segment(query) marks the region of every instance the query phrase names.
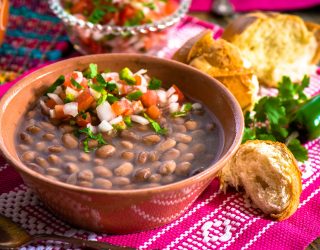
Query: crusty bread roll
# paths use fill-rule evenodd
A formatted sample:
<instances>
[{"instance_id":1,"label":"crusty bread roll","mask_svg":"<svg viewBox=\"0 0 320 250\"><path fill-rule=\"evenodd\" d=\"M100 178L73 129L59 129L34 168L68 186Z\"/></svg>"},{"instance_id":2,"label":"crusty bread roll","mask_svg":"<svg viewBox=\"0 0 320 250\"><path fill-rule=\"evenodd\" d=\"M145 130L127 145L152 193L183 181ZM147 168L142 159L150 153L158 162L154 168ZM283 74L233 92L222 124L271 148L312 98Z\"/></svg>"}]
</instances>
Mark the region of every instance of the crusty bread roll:
<instances>
[{"instance_id":1,"label":"crusty bread roll","mask_svg":"<svg viewBox=\"0 0 320 250\"><path fill-rule=\"evenodd\" d=\"M237 46L240 50L244 58L251 62L255 73L259 77L259 82L271 87L277 87L277 85L284 75L288 76L294 81L300 81L304 74L309 74L315 70L315 64L320 60L320 26L312 23L305 23L301 18L297 16L275 13L264 13L258 12L244 15L237 18L228 25L223 33L222 38Z\"/></svg>"},{"instance_id":2,"label":"crusty bread roll","mask_svg":"<svg viewBox=\"0 0 320 250\"><path fill-rule=\"evenodd\" d=\"M246 193L257 207L259 207L265 213L278 220L283 220L289 217L295 212L298 207L302 189L301 180L301 173L294 157L290 151L284 144L277 142L257 140L251 140L241 145L237 152L232 159L221 171L219 175L220 176L221 188L225 190L228 185L232 186L236 188L243 187Z\"/></svg>"},{"instance_id":3,"label":"crusty bread roll","mask_svg":"<svg viewBox=\"0 0 320 250\"><path fill-rule=\"evenodd\" d=\"M238 101L243 111L251 110L256 100L259 84L257 79L247 62L243 60L238 48L223 39L214 40L213 37L212 31L206 30L189 40L174 54L173 59L190 65L208 74L223 83L232 93Z\"/></svg>"}]
</instances>

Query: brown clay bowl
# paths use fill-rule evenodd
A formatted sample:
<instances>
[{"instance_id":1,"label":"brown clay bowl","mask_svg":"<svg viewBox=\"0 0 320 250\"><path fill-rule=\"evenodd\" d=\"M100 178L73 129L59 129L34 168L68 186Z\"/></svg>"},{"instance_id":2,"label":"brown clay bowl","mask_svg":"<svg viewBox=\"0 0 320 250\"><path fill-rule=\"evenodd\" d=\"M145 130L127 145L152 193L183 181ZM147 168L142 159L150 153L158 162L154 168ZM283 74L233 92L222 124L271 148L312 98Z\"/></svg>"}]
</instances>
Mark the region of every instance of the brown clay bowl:
<instances>
[{"instance_id":1,"label":"brown clay bowl","mask_svg":"<svg viewBox=\"0 0 320 250\"><path fill-rule=\"evenodd\" d=\"M12 87L0 101L0 149L5 157L20 174L27 185L33 189L47 207L55 214L72 224L92 231L114 233L128 233L155 228L170 222L178 217L187 210L213 179L217 173L236 151L241 141L243 130L243 117L241 109L236 100L228 90L216 80L204 74L197 70L178 62L140 55L124 54L105 54L85 56L61 61L40 69L25 77ZM16 129L30 103L34 103L39 95L59 76L75 69L82 69L92 62L97 63L100 68L110 68L114 70L119 70L126 66L134 70L146 68L151 75L163 80L167 85L176 84L188 95L195 99L203 102L216 116L222 124L225 142L219 159L211 166L204 171L192 177L175 183L159 187L133 190L101 190L79 187L48 179L25 166L18 157L15 145Z\"/></svg>"}]
</instances>

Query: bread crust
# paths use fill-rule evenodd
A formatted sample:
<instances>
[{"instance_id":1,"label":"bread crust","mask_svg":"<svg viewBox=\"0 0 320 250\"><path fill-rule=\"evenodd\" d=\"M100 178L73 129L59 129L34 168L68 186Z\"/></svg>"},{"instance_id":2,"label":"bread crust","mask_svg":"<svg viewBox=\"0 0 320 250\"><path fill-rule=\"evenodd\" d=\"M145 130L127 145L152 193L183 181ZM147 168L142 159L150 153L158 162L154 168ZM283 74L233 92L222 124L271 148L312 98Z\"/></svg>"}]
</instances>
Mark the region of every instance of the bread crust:
<instances>
[{"instance_id":1,"label":"bread crust","mask_svg":"<svg viewBox=\"0 0 320 250\"><path fill-rule=\"evenodd\" d=\"M281 209L278 213L271 213L270 216L275 219L280 221L286 219L292 215L297 209L299 205L301 192L302 192L301 173L299 169L296 161L293 155L289 149L283 143L270 141L254 140L250 140L245 143L241 145L237 152L233 157L229 163L223 168L219 174L220 182L220 188L226 191L227 185L233 186L237 189L243 185L242 180L240 177L241 173L239 173L239 164L236 160L242 157L246 154L251 153L250 157L245 164L249 165L250 161L257 161L260 156L257 151L254 150L260 147L267 145L271 146L276 154L279 154L279 157L286 160L286 164L280 167L281 173L281 178L286 178L284 179L289 180L285 189L289 198L287 205ZM249 191L244 187L245 191L252 199L257 194L248 193ZM273 163L272 167L279 168L276 164L280 163L278 162L274 164ZM253 176L245 176L247 179L251 178ZM255 154L255 158L254 159L251 154ZM268 200L265 205L263 206L268 206ZM267 154L263 157L269 157ZM253 182L252 185L256 185ZM252 153L252 149L254 152Z\"/></svg>"}]
</instances>

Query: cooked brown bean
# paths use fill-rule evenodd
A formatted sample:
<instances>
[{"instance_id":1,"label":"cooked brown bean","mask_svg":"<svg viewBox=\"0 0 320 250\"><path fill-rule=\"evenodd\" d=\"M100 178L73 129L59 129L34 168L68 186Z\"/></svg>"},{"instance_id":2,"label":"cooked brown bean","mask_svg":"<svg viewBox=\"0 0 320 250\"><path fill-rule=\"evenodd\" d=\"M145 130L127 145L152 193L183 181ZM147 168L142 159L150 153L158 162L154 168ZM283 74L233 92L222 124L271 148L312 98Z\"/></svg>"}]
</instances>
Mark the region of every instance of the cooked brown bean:
<instances>
[{"instance_id":1,"label":"cooked brown bean","mask_svg":"<svg viewBox=\"0 0 320 250\"><path fill-rule=\"evenodd\" d=\"M65 171L70 174L77 173L79 170L79 168L77 164L72 162L69 162L65 164L64 167Z\"/></svg>"},{"instance_id":2,"label":"cooked brown bean","mask_svg":"<svg viewBox=\"0 0 320 250\"><path fill-rule=\"evenodd\" d=\"M57 177L61 175L63 172L62 170L58 168L54 168L50 167L51 168L47 168L46 171L47 174L53 176Z\"/></svg>"},{"instance_id":3,"label":"cooked brown bean","mask_svg":"<svg viewBox=\"0 0 320 250\"><path fill-rule=\"evenodd\" d=\"M23 143L28 144L32 144L33 142L33 138L28 134L24 132L23 131L20 135L20 138Z\"/></svg>"},{"instance_id":4,"label":"cooked brown bean","mask_svg":"<svg viewBox=\"0 0 320 250\"><path fill-rule=\"evenodd\" d=\"M166 161L162 163L158 170L159 173L163 175L168 175L172 174L175 170L176 169L176 165L175 161L171 160L172 161Z\"/></svg>"},{"instance_id":5,"label":"cooked brown bean","mask_svg":"<svg viewBox=\"0 0 320 250\"><path fill-rule=\"evenodd\" d=\"M131 161L134 159L135 155L135 153L133 152L127 151L125 151L121 153L121 157L126 160Z\"/></svg>"},{"instance_id":6,"label":"cooked brown bean","mask_svg":"<svg viewBox=\"0 0 320 250\"><path fill-rule=\"evenodd\" d=\"M182 133L177 133L173 134L174 139L178 142L185 143L190 143L192 141L192 137L186 134Z\"/></svg>"},{"instance_id":7,"label":"cooked brown bean","mask_svg":"<svg viewBox=\"0 0 320 250\"><path fill-rule=\"evenodd\" d=\"M48 151L52 153L60 153L64 151L65 150L64 147L63 147L59 145L55 145L48 147Z\"/></svg>"},{"instance_id":8,"label":"cooked brown bean","mask_svg":"<svg viewBox=\"0 0 320 250\"><path fill-rule=\"evenodd\" d=\"M115 185L122 186L130 184L130 179L126 177L115 177L111 179L111 180L114 186Z\"/></svg>"},{"instance_id":9,"label":"cooked brown bean","mask_svg":"<svg viewBox=\"0 0 320 250\"><path fill-rule=\"evenodd\" d=\"M174 118L172 119L175 124L180 124L180 125L184 124L185 121L186 120L180 117L176 117L178 118Z\"/></svg>"},{"instance_id":10,"label":"cooked brown bean","mask_svg":"<svg viewBox=\"0 0 320 250\"><path fill-rule=\"evenodd\" d=\"M121 137L128 140L135 141L139 141L141 139L140 136L139 136L133 132L128 130L123 130L121 133Z\"/></svg>"},{"instance_id":11,"label":"cooked brown bean","mask_svg":"<svg viewBox=\"0 0 320 250\"><path fill-rule=\"evenodd\" d=\"M168 151L164 152L161 158L161 160L166 161L170 160L174 160L178 158L180 155L181 154L180 151L174 148L169 149Z\"/></svg>"},{"instance_id":12,"label":"cooked brown bean","mask_svg":"<svg viewBox=\"0 0 320 250\"><path fill-rule=\"evenodd\" d=\"M54 134L50 133L46 133L41 137L45 140L50 141L54 140L56 136Z\"/></svg>"},{"instance_id":13,"label":"cooked brown bean","mask_svg":"<svg viewBox=\"0 0 320 250\"><path fill-rule=\"evenodd\" d=\"M206 134L206 132L204 130L200 129L199 130L195 130L191 132L191 136L194 138L200 138L205 136Z\"/></svg>"},{"instance_id":14,"label":"cooked brown bean","mask_svg":"<svg viewBox=\"0 0 320 250\"><path fill-rule=\"evenodd\" d=\"M185 127L189 130L196 130L198 126L198 123L197 122L193 120L190 120L185 123Z\"/></svg>"},{"instance_id":15,"label":"cooked brown bean","mask_svg":"<svg viewBox=\"0 0 320 250\"><path fill-rule=\"evenodd\" d=\"M63 143L65 147L69 149L73 149L77 148L79 143L78 144L78 139L73 135L69 133L67 133L63 135L61 140L62 140Z\"/></svg>"},{"instance_id":16,"label":"cooked brown bean","mask_svg":"<svg viewBox=\"0 0 320 250\"><path fill-rule=\"evenodd\" d=\"M129 162L124 162L126 163L122 163L121 165L114 169L114 174L117 176L127 176L131 174L134 168L134 166Z\"/></svg>"},{"instance_id":17,"label":"cooked brown bean","mask_svg":"<svg viewBox=\"0 0 320 250\"><path fill-rule=\"evenodd\" d=\"M153 162L150 164L148 165L153 169L158 169L158 167L163 163L160 161L156 161L154 162Z\"/></svg>"},{"instance_id":18,"label":"cooked brown bean","mask_svg":"<svg viewBox=\"0 0 320 250\"><path fill-rule=\"evenodd\" d=\"M148 135L143 137L142 141L147 145L153 145L159 143L161 141L161 137L159 135L151 134L153 135Z\"/></svg>"},{"instance_id":19,"label":"cooked brown bean","mask_svg":"<svg viewBox=\"0 0 320 250\"><path fill-rule=\"evenodd\" d=\"M176 132L185 133L187 130L185 126L181 124L173 124L173 126L172 126L174 131Z\"/></svg>"},{"instance_id":20,"label":"cooked brown bean","mask_svg":"<svg viewBox=\"0 0 320 250\"><path fill-rule=\"evenodd\" d=\"M161 182L160 181L162 177L160 174L153 174L149 177L148 181L153 183L157 182Z\"/></svg>"},{"instance_id":21,"label":"cooked brown bean","mask_svg":"<svg viewBox=\"0 0 320 250\"><path fill-rule=\"evenodd\" d=\"M159 144L157 146L157 150L160 150L158 151L164 152L171 148L172 148L176 145L176 141L173 139L169 138Z\"/></svg>"},{"instance_id":22,"label":"cooked brown bean","mask_svg":"<svg viewBox=\"0 0 320 250\"><path fill-rule=\"evenodd\" d=\"M100 177L111 177L113 174L111 170L103 166L96 166L98 167L95 167L94 166L93 171L95 174L96 175Z\"/></svg>"},{"instance_id":23,"label":"cooked brown bean","mask_svg":"<svg viewBox=\"0 0 320 250\"><path fill-rule=\"evenodd\" d=\"M110 145L104 145L97 149L95 153L97 157L103 158L107 158L113 155L114 154L116 150L114 146Z\"/></svg>"},{"instance_id":24,"label":"cooked brown bean","mask_svg":"<svg viewBox=\"0 0 320 250\"><path fill-rule=\"evenodd\" d=\"M44 174L45 173L45 169L40 166L37 164L33 163L29 163L28 166L29 168L41 174Z\"/></svg>"},{"instance_id":25,"label":"cooked brown bean","mask_svg":"<svg viewBox=\"0 0 320 250\"><path fill-rule=\"evenodd\" d=\"M94 182L95 186L96 186L100 188L106 189L110 189L112 186L112 182L106 179L102 178L95 178Z\"/></svg>"},{"instance_id":26,"label":"cooked brown bean","mask_svg":"<svg viewBox=\"0 0 320 250\"><path fill-rule=\"evenodd\" d=\"M35 149L38 151L47 151L48 146L47 145L45 142L39 141L41 142L37 142L35 145Z\"/></svg>"},{"instance_id":27,"label":"cooked brown bean","mask_svg":"<svg viewBox=\"0 0 320 250\"><path fill-rule=\"evenodd\" d=\"M89 188L93 186L92 182L86 181L79 181L78 184L80 186Z\"/></svg>"},{"instance_id":28,"label":"cooked brown bean","mask_svg":"<svg viewBox=\"0 0 320 250\"><path fill-rule=\"evenodd\" d=\"M28 146L24 144L19 144L18 147L18 149L22 151L26 151L29 150L29 146Z\"/></svg>"},{"instance_id":29,"label":"cooked brown bean","mask_svg":"<svg viewBox=\"0 0 320 250\"><path fill-rule=\"evenodd\" d=\"M183 162L184 161L189 161L189 162L193 161L195 157L193 153L187 153L183 155L179 158L179 161Z\"/></svg>"},{"instance_id":30,"label":"cooked brown bean","mask_svg":"<svg viewBox=\"0 0 320 250\"><path fill-rule=\"evenodd\" d=\"M186 151L189 147L187 144L183 143L178 143L176 147L179 151L180 149L180 152L182 152Z\"/></svg>"},{"instance_id":31,"label":"cooked brown bean","mask_svg":"<svg viewBox=\"0 0 320 250\"><path fill-rule=\"evenodd\" d=\"M171 183L175 181L176 177L175 175L166 175L168 176L163 176L161 180L161 183L166 184L167 184Z\"/></svg>"},{"instance_id":32,"label":"cooked brown bean","mask_svg":"<svg viewBox=\"0 0 320 250\"><path fill-rule=\"evenodd\" d=\"M29 119L34 118L37 113L37 111L36 110L32 110L30 111L26 114L26 118Z\"/></svg>"},{"instance_id":33,"label":"cooked brown bean","mask_svg":"<svg viewBox=\"0 0 320 250\"><path fill-rule=\"evenodd\" d=\"M93 180L94 176L92 171L88 169L84 169L86 170L81 170L78 174L78 179L82 181L87 181L89 182Z\"/></svg>"},{"instance_id":34,"label":"cooked brown bean","mask_svg":"<svg viewBox=\"0 0 320 250\"><path fill-rule=\"evenodd\" d=\"M159 152L157 151L152 151L150 152L149 153L149 161L153 162L158 161L158 160L160 156Z\"/></svg>"},{"instance_id":35,"label":"cooked brown bean","mask_svg":"<svg viewBox=\"0 0 320 250\"><path fill-rule=\"evenodd\" d=\"M36 134L40 132L42 130L40 128L34 125L27 127L26 129L29 133L34 134Z\"/></svg>"},{"instance_id":36,"label":"cooked brown bean","mask_svg":"<svg viewBox=\"0 0 320 250\"><path fill-rule=\"evenodd\" d=\"M140 152L137 158L137 163L140 164L145 164L148 158L148 154L149 156L148 152L144 151L143 151L141 152Z\"/></svg>"},{"instance_id":37,"label":"cooked brown bean","mask_svg":"<svg viewBox=\"0 0 320 250\"><path fill-rule=\"evenodd\" d=\"M176 168L175 172L176 174L181 176L185 176L189 175L189 174L191 167L191 163L186 161L179 163Z\"/></svg>"},{"instance_id":38,"label":"cooked brown bean","mask_svg":"<svg viewBox=\"0 0 320 250\"><path fill-rule=\"evenodd\" d=\"M47 168L49 167L49 163L48 162L45 158L39 156L35 158L35 162L43 168Z\"/></svg>"},{"instance_id":39,"label":"cooked brown bean","mask_svg":"<svg viewBox=\"0 0 320 250\"><path fill-rule=\"evenodd\" d=\"M148 125L140 125L140 124L136 126L137 130L142 131L148 131L150 129Z\"/></svg>"},{"instance_id":40,"label":"cooked brown bean","mask_svg":"<svg viewBox=\"0 0 320 250\"><path fill-rule=\"evenodd\" d=\"M32 162L35 158L37 154L36 152L32 151L27 151L23 153L21 157L23 161L28 162Z\"/></svg>"},{"instance_id":41,"label":"cooked brown bean","mask_svg":"<svg viewBox=\"0 0 320 250\"><path fill-rule=\"evenodd\" d=\"M56 127L52 124L48 122L42 121L40 123L39 121L39 126L45 130L48 131L55 131L56 129Z\"/></svg>"},{"instance_id":42,"label":"cooked brown bean","mask_svg":"<svg viewBox=\"0 0 320 250\"><path fill-rule=\"evenodd\" d=\"M64 160L68 161L75 162L77 161L77 157L73 155L68 155L64 154L63 156Z\"/></svg>"},{"instance_id":43,"label":"cooked brown bean","mask_svg":"<svg viewBox=\"0 0 320 250\"><path fill-rule=\"evenodd\" d=\"M149 177L150 177L152 173L150 168L140 168L142 169L137 169L134 174L133 179L134 177L134 181L139 182L147 181Z\"/></svg>"},{"instance_id":44,"label":"cooked brown bean","mask_svg":"<svg viewBox=\"0 0 320 250\"><path fill-rule=\"evenodd\" d=\"M95 165L104 165L104 160L102 159L96 158L95 157L93 161Z\"/></svg>"},{"instance_id":45,"label":"cooked brown bean","mask_svg":"<svg viewBox=\"0 0 320 250\"><path fill-rule=\"evenodd\" d=\"M120 142L120 143L124 148L128 149L132 149L133 148L133 144L131 142L123 140L123 141Z\"/></svg>"},{"instance_id":46,"label":"cooked brown bean","mask_svg":"<svg viewBox=\"0 0 320 250\"><path fill-rule=\"evenodd\" d=\"M69 175L66 180L66 183L74 185L77 183L77 173L75 173L70 175Z\"/></svg>"},{"instance_id":47,"label":"cooked brown bean","mask_svg":"<svg viewBox=\"0 0 320 250\"><path fill-rule=\"evenodd\" d=\"M87 162L91 161L91 157L90 154L82 152L80 154L79 160L83 162Z\"/></svg>"},{"instance_id":48,"label":"cooked brown bean","mask_svg":"<svg viewBox=\"0 0 320 250\"><path fill-rule=\"evenodd\" d=\"M195 154L203 153L206 149L205 145L202 143L198 143L192 146L190 151Z\"/></svg>"},{"instance_id":49,"label":"cooked brown bean","mask_svg":"<svg viewBox=\"0 0 320 250\"><path fill-rule=\"evenodd\" d=\"M64 124L60 126L61 131L64 133L70 133L74 131L75 129L76 128L72 126L67 124Z\"/></svg>"},{"instance_id":50,"label":"cooked brown bean","mask_svg":"<svg viewBox=\"0 0 320 250\"><path fill-rule=\"evenodd\" d=\"M88 142L88 145L89 149L93 149L98 147L99 144L97 140L90 139Z\"/></svg>"},{"instance_id":51,"label":"cooked brown bean","mask_svg":"<svg viewBox=\"0 0 320 250\"><path fill-rule=\"evenodd\" d=\"M61 158L60 158L56 155L52 154L48 156L48 161L53 164L56 165L60 164L62 162Z\"/></svg>"}]
</instances>

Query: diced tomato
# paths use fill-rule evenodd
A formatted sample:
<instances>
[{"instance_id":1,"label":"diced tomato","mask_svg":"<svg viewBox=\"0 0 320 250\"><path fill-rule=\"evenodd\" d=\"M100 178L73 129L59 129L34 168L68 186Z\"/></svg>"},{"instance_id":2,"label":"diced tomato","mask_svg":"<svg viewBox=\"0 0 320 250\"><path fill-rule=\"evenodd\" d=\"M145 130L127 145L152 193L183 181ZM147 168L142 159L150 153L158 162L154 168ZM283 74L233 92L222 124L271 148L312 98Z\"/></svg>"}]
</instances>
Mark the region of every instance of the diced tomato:
<instances>
[{"instance_id":1,"label":"diced tomato","mask_svg":"<svg viewBox=\"0 0 320 250\"><path fill-rule=\"evenodd\" d=\"M174 90L175 88L176 93L178 96L178 100L179 102L183 102L185 98L183 94L179 88L174 84L173 85Z\"/></svg>"},{"instance_id":2,"label":"diced tomato","mask_svg":"<svg viewBox=\"0 0 320 250\"><path fill-rule=\"evenodd\" d=\"M45 105L46 103L46 106L50 108L51 109L53 109L57 103L52 99L50 98L46 101Z\"/></svg>"},{"instance_id":3,"label":"diced tomato","mask_svg":"<svg viewBox=\"0 0 320 250\"><path fill-rule=\"evenodd\" d=\"M129 85L128 86L125 82L124 85L123 83L120 90L120 94L123 95L125 95L132 91L133 87Z\"/></svg>"},{"instance_id":4,"label":"diced tomato","mask_svg":"<svg viewBox=\"0 0 320 250\"><path fill-rule=\"evenodd\" d=\"M119 17L119 21L118 25L119 25L123 26L127 20L128 20L134 17L136 12L136 11L132 6L128 5L120 12Z\"/></svg>"},{"instance_id":5,"label":"diced tomato","mask_svg":"<svg viewBox=\"0 0 320 250\"><path fill-rule=\"evenodd\" d=\"M81 127L85 127L87 124L91 123L91 117L89 112L87 112L83 114L79 114L76 119L77 124Z\"/></svg>"},{"instance_id":6,"label":"diced tomato","mask_svg":"<svg viewBox=\"0 0 320 250\"><path fill-rule=\"evenodd\" d=\"M136 75L134 76L134 77L136 81L136 85L141 85L141 80L142 82L141 77L142 76Z\"/></svg>"},{"instance_id":7,"label":"diced tomato","mask_svg":"<svg viewBox=\"0 0 320 250\"><path fill-rule=\"evenodd\" d=\"M73 4L71 9L70 10L71 13L74 14L78 13L82 13L86 10L88 9L88 1L82 0L80 1L78 1Z\"/></svg>"},{"instance_id":8,"label":"diced tomato","mask_svg":"<svg viewBox=\"0 0 320 250\"><path fill-rule=\"evenodd\" d=\"M153 105L149 107L146 112L147 112L148 115L153 119L158 119L160 117L161 113L160 109L155 105Z\"/></svg>"},{"instance_id":9,"label":"diced tomato","mask_svg":"<svg viewBox=\"0 0 320 250\"><path fill-rule=\"evenodd\" d=\"M148 90L147 92L142 95L141 100L144 106L149 107L153 105L157 105L158 100L158 96L156 92L157 91L152 90Z\"/></svg>"},{"instance_id":10,"label":"diced tomato","mask_svg":"<svg viewBox=\"0 0 320 250\"><path fill-rule=\"evenodd\" d=\"M62 119L66 118L66 115L64 113L64 105L55 105L54 109L55 111L55 118L58 119Z\"/></svg>"},{"instance_id":11,"label":"diced tomato","mask_svg":"<svg viewBox=\"0 0 320 250\"><path fill-rule=\"evenodd\" d=\"M79 112L87 110L91 105L94 100L94 99L91 95L89 89L85 89L77 98L76 100L78 103L78 108Z\"/></svg>"},{"instance_id":12,"label":"diced tomato","mask_svg":"<svg viewBox=\"0 0 320 250\"><path fill-rule=\"evenodd\" d=\"M177 8L178 7L178 3L175 1L167 1L165 5L165 14L168 15L172 14Z\"/></svg>"},{"instance_id":13,"label":"diced tomato","mask_svg":"<svg viewBox=\"0 0 320 250\"><path fill-rule=\"evenodd\" d=\"M131 115L133 112L133 108L131 106L130 102L126 100L122 100L114 102L111 106L113 110L116 115Z\"/></svg>"}]
</instances>

